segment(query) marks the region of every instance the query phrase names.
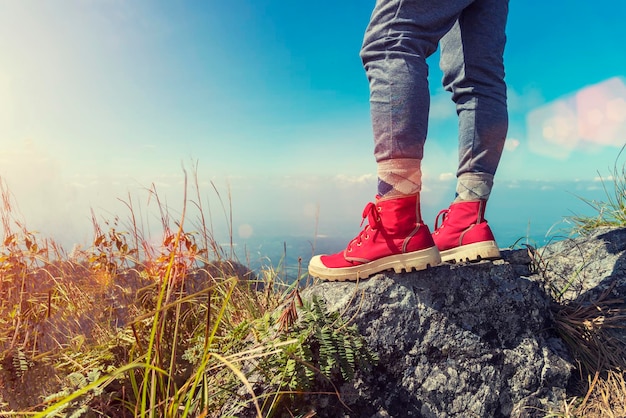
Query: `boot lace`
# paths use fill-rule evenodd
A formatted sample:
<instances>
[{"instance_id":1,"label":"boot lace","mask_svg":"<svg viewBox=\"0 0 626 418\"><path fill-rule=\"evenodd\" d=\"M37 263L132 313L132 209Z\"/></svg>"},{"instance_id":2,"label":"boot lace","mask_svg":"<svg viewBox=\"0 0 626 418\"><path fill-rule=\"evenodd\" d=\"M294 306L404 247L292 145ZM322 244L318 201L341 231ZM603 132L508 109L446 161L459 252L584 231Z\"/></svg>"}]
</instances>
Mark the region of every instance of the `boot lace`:
<instances>
[{"instance_id":1,"label":"boot lace","mask_svg":"<svg viewBox=\"0 0 626 418\"><path fill-rule=\"evenodd\" d=\"M449 210L450 209L442 209L438 214L435 221L435 232L439 231L438 230L444 226L445 220L448 214ZM441 217L441 225L439 225L439 220Z\"/></svg>"},{"instance_id":2,"label":"boot lace","mask_svg":"<svg viewBox=\"0 0 626 418\"><path fill-rule=\"evenodd\" d=\"M364 209L362 216L362 220L360 226L361 228L366 220L368 223L358 236L353 239L349 244L347 250L347 251L351 253L353 245L360 246L362 245L363 241L370 239L370 232L374 232L380 227L381 223L381 219L377 208L375 204L371 202L369 202Z\"/></svg>"}]
</instances>

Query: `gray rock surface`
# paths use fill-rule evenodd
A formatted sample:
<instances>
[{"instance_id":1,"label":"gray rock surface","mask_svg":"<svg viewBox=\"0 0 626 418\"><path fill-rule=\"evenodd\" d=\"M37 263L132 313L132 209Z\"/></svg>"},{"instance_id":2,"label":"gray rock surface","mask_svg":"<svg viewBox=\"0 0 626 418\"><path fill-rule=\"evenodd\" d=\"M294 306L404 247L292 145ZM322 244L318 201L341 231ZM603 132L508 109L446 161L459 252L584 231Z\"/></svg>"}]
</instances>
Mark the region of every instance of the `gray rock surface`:
<instances>
[{"instance_id":1,"label":"gray rock surface","mask_svg":"<svg viewBox=\"0 0 626 418\"><path fill-rule=\"evenodd\" d=\"M359 375L355 381L344 384L340 389L341 399L351 410L342 407L317 409L319 416L379 417L521 417L542 416L565 397L565 390L573 368L563 343L550 332L550 300L537 282L520 275L520 271L530 272L526 257L517 251L506 255L517 264L503 260L464 265L443 265L426 271L403 274L380 274L359 283L318 283L304 292L303 298L321 297L326 300L329 310L340 310L345 318L352 318L380 359L372 374Z\"/></svg>"},{"instance_id":2,"label":"gray rock surface","mask_svg":"<svg viewBox=\"0 0 626 418\"><path fill-rule=\"evenodd\" d=\"M574 313L581 308L593 313L586 319L605 324L602 329L595 331L594 338L589 340L593 348L598 341L598 347L615 354L626 352L626 325L622 312L626 312L626 228L619 229L601 229L588 236L564 240L539 250L534 257L537 261L546 292L553 295L562 306ZM611 356L602 358L608 362L604 367L624 369L623 356ZM593 320L590 316L597 316Z\"/></svg>"},{"instance_id":3,"label":"gray rock surface","mask_svg":"<svg viewBox=\"0 0 626 418\"><path fill-rule=\"evenodd\" d=\"M602 229L589 236L563 240L538 250L536 255L537 263L545 278L547 285L560 292L564 290L562 298L566 301L587 301L592 300L604 292L609 291L612 297L623 298L626 294L626 229Z\"/></svg>"}]
</instances>

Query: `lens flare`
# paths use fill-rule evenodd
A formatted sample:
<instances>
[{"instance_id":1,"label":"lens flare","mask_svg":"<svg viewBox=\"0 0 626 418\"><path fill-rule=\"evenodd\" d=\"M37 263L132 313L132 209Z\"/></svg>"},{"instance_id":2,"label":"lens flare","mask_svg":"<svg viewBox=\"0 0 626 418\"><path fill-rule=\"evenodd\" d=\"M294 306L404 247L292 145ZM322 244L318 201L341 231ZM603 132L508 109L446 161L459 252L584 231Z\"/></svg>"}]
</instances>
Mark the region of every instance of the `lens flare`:
<instances>
[{"instance_id":1,"label":"lens flare","mask_svg":"<svg viewBox=\"0 0 626 418\"><path fill-rule=\"evenodd\" d=\"M536 153L562 159L567 158L572 150L607 146L620 147L626 143L626 86L621 78L615 77L598 84L586 87L569 96L556 100L531 111L527 117L527 126L530 149Z\"/></svg>"}]
</instances>

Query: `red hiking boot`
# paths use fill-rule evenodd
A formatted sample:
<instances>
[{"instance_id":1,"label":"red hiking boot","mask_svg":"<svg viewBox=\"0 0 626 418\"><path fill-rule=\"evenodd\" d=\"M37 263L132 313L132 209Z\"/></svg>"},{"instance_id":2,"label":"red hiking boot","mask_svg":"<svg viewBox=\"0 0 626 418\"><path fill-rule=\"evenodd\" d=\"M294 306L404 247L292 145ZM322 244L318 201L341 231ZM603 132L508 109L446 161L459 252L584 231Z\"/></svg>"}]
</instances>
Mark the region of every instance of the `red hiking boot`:
<instances>
[{"instance_id":1,"label":"red hiking boot","mask_svg":"<svg viewBox=\"0 0 626 418\"><path fill-rule=\"evenodd\" d=\"M479 200L454 203L447 209L441 211L436 218L433 239L440 251L442 261L447 262L477 261L483 259L491 259L500 258L500 253L493 234L487 222L484 217L486 201ZM442 216L442 225L438 226L439 216Z\"/></svg>"},{"instance_id":2,"label":"red hiking boot","mask_svg":"<svg viewBox=\"0 0 626 418\"><path fill-rule=\"evenodd\" d=\"M368 223L358 236L351 241L345 250L333 255L314 256L309 263L309 272L312 276L333 281L340 281L364 279L376 273L393 268L398 274L402 271L421 270L440 264L441 259L428 228L421 219L418 195L386 199L377 197L376 203L368 203L363 212L363 222L366 218Z\"/></svg>"}]
</instances>

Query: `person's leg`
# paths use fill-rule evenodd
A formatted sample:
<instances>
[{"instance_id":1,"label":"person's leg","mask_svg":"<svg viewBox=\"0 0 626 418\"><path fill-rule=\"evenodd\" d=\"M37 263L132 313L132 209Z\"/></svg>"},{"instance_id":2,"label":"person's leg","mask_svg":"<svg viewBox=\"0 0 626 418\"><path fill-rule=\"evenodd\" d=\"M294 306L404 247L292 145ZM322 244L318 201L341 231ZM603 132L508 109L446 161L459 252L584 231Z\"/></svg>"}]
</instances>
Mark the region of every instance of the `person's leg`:
<instances>
[{"instance_id":1,"label":"person's leg","mask_svg":"<svg viewBox=\"0 0 626 418\"><path fill-rule=\"evenodd\" d=\"M421 219L419 196L421 185L421 162L424 142L426 138L429 106L428 71L426 60L436 49L440 39L453 25L462 9L473 0L459 0L443 2L436 0L378 0L364 38L361 55L370 86L370 101L374 140L374 153L378 166L378 195L375 204L369 204L362 215L369 223L358 236L341 253L313 257L309 264L310 275L331 280L353 280L365 278L380 271L393 269L397 272L423 269L440 263L440 257L429 230Z\"/></svg>"},{"instance_id":2,"label":"person's leg","mask_svg":"<svg viewBox=\"0 0 626 418\"><path fill-rule=\"evenodd\" d=\"M508 0L477 0L464 10L453 27L441 40L441 55L440 66L444 73L443 83L445 88L452 93L452 99L456 103L459 120L459 162L457 177L461 177L467 173L483 173L493 176L500 160L508 127L508 121L503 56L506 39L505 29L508 12ZM486 196L467 196L473 198L488 198L489 189ZM466 193L463 188L460 193Z\"/></svg>"},{"instance_id":3,"label":"person's leg","mask_svg":"<svg viewBox=\"0 0 626 418\"><path fill-rule=\"evenodd\" d=\"M462 12L454 26L441 40L441 57L440 64L444 74L443 82L446 89L452 92L452 97L456 105L459 118L459 164L457 174L456 198L448 210L443 211L446 217L441 227L435 226L436 230L433 236L444 261L474 260L500 257L492 232L484 218L484 212L493 184L493 180L503 149L508 127L508 120L504 74L503 53L506 40L505 29L508 11L508 0L477 0Z\"/></svg>"},{"instance_id":4,"label":"person's leg","mask_svg":"<svg viewBox=\"0 0 626 418\"><path fill-rule=\"evenodd\" d=\"M408 195L421 191L421 161L427 132L430 98L426 58L436 51L439 40L451 28L458 16L472 0L461 0L442 2L438 0L378 0L366 31L360 55L369 81L371 118L374 137L374 155L377 162L379 179L378 192L379 196Z\"/></svg>"}]
</instances>

